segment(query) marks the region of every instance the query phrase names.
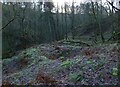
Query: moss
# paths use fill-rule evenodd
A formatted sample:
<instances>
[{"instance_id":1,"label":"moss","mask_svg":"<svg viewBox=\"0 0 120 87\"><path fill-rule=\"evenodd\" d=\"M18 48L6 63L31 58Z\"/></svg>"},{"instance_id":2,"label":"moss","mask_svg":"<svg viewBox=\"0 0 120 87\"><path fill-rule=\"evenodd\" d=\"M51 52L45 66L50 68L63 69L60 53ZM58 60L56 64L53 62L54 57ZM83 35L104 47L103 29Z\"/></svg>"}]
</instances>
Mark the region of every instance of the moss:
<instances>
[{"instance_id":1,"label":"moss","mask_svg":"<svg viewBox=\"0 0 120 87\"><path fill-rule=\"evenodd\" d=\"M113 68L112 70L112 74L113 76L117 76L118 74L118 68Z\"/></svg>"},{"instance_id":2,"label":"moss","mask_svg":"<svg viewBox=\"0 0 120 87\"><path fill-rule=\"evenodd\" d=\"M75 82L80 81L84 78L83 77L80 73L72 73L74 74L69 74L68 79L69 80Z\"/></svg>"},{"instance_id":3,"label":"moss","mask_svg":"<svg viewBox=\"0 0 120 87\"><path fill-rule=\"evenodd\" d=\"M64 61L61 65L61 67L67 68L68 67L72 66L73 62L69 60Z\"/></svg>"}]
</instances>

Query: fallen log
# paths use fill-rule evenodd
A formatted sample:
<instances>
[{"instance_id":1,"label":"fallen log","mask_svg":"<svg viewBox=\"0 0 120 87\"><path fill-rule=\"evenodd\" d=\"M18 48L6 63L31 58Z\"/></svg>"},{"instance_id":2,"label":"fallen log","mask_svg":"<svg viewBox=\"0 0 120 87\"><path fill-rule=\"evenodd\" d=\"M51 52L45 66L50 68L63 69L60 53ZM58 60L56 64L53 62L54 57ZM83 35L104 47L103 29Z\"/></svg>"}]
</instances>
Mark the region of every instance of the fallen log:
<instances>
[{"instance_id":1,"label":"fallen log","mask_svg":"<svg viewBox=\"0 0 120 87\"><path fill-rule=\"evenodd\" d=\"M77 43L88 46L92 46L93 45L86 43L88 42L78 41L72 40L68 40L65 42L76 43Z\"/></svg>"}]
</instances>

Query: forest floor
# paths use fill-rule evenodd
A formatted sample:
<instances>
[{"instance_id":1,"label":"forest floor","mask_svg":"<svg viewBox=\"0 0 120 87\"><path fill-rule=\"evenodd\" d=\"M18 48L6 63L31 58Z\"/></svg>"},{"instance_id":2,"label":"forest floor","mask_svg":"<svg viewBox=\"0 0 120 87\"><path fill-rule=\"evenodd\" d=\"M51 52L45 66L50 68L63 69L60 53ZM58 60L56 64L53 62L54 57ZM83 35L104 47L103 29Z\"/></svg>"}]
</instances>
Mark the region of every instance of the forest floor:
<instances>
[{"instance_id":1,"label":"forest floor","mask_svg":"<svg viewBox=\"0 0 120 87\"><path fill-rule=\"evenodd\" d=\"M11 58L3 59L3 75L2 77L3 81L3 85L12 85L10 84L17 85L43 85L47 84L48 85L50 84L55 85L53 84L60 85L117 85L119 81L118 78L118 57L119 45L115 43L113 44L101 44L93 46L88 46L82 45L66 42L58 42L56 43L46 44L36 45L19 52L19 53Z\"/></svg>"}]
</instances>

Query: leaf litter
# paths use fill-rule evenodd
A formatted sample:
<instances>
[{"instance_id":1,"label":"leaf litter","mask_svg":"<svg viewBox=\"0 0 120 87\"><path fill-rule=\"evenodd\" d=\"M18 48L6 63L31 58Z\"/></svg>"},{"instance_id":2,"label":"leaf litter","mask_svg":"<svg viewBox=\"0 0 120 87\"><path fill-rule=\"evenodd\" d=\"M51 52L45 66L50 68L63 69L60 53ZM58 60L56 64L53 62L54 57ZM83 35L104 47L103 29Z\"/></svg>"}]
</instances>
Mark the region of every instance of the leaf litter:
<instances>
[{"instance_id":1,"label":"leaf litter","mask_svg":"<svg viewBox=\"0 0 120 87\"><path fill-rule=\"evenodd\" d=\"M116 44L106 44L94 46L76 46L76 45L57 43L55 46L55 42L51 44L43 44L32 47L20 52L19 54L14 56L11 58L7 59L3 59L3 77L2 75L3 80L3 84L7 84L24 85L30 84L31 85L43 85L47 84L51 85L55 84L60 85L66 85L64 84L74 85L117 85L119 81L118 78L118 59L119 49L118 51L119 46Z\"/></svg>"}]
</instances>

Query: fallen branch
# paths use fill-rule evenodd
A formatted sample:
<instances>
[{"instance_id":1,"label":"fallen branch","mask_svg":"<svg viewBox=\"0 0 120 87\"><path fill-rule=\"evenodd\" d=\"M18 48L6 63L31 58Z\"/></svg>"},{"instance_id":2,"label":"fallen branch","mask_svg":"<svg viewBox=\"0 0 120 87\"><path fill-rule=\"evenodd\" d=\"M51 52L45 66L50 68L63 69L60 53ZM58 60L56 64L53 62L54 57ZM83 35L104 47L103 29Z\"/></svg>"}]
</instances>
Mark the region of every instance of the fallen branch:
<instances>
[{"instance_id":1,"label":"fallen branch","mask_svg":"<svg viewBox=\"0 0 120 87\"><path fill-rule=\"evenodd\" d=\"M67 42L76 43L83 44L87 46L93 46L85 42L79 41L67 40Z\"/></svg>"}]
</instances>

